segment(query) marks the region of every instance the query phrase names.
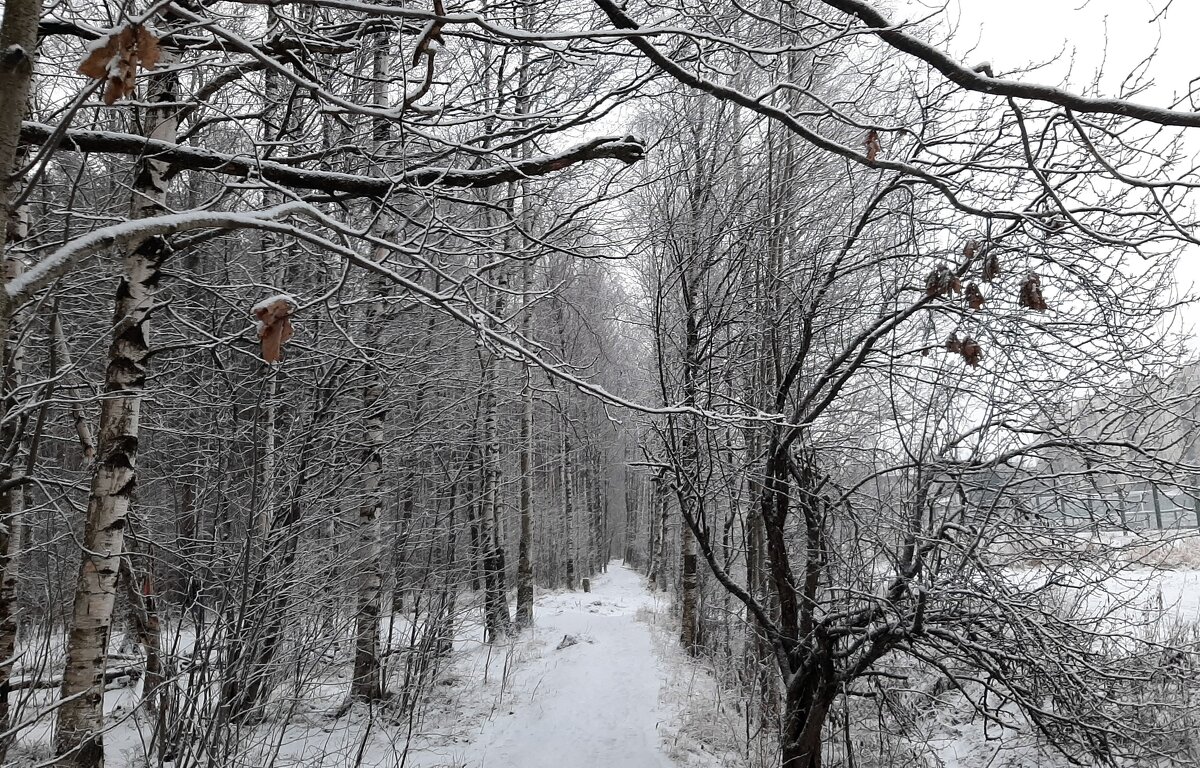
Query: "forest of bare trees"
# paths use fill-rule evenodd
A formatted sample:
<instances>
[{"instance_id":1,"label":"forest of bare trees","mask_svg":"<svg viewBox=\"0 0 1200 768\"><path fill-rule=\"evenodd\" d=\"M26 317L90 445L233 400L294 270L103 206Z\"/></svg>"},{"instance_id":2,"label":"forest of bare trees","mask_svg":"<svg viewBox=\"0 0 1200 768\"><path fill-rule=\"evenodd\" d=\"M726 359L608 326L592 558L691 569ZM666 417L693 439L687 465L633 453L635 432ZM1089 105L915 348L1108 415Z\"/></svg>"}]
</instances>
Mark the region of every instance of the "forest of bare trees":
<instances>
[{"instance_id":1,"label":"forest of bare trees","mask_svg":"<svg viewBox=\"0 0 1200 768\"><path fill-rule=\"evenodd\" d=\"M1155 105L1137 77L1114 93L1073 91L954 58L936 21L901 24L879 0L615 4L612 0L356 1L344 0L4 0L0 48L0 206L5 218L0 316L0 765L364 765L364 746L284 761L297 729L392 734L386 765L405 766L436 691L465 647L501 655L539 625L538 595L584 592L620 561L665 595L672 640L732 700L745 766L945 766L925 728L947 711L998 744L1013 738L1046 760L1086 765L1194 765L1200 758L1200 620L1169 622L1149 570L1196 530L1139 531L1128 516L1130 491L1180 508L1174 524L1200 524L1195 383L1178 317L1189 298L1174 276L1196 242L1193 96Z\"/></svg>"}]
</instances>

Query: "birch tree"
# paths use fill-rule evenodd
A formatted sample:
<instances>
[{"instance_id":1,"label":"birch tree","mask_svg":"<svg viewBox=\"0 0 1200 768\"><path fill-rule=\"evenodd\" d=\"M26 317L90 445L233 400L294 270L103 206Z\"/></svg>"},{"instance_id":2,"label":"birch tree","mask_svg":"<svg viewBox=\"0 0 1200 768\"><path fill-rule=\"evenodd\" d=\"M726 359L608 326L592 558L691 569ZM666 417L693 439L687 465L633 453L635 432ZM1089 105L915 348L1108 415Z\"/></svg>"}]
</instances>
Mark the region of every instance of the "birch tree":
<instances>
[{"instance_id":1,"label":"birch tree","mask_svg":"<svg viewBox=\"0 0 1200 768\"><path fill-rule=\"evenodd\" d=\"M103 766L103 682L125 526L136 481L137 451L149 339L149 321L160 279L160 271L171 250L163 236L132 239L124 254L123 274L116 292L112 335L97 444L97 459L92 478L82 556L67 649L67 656L56 726L56 752L66 765ZM178 76L169 70L151 77L145 101L168 105L144 110L145 138L170 143L176 139L175 103L178 99ZM147 158L138 164L130 213L134 219L150 218L165 212L167 163Z\"/></svg>"}]
</instances>

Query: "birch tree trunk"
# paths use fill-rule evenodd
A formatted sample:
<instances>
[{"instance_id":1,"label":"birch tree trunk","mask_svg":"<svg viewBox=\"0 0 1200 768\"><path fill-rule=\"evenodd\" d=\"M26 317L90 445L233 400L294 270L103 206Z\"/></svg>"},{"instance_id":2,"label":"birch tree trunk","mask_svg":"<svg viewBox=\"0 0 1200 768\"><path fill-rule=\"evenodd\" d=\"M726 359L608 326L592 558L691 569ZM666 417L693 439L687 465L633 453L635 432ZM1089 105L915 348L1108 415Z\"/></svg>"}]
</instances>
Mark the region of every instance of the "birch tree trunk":
<instances>
[{"instance_id":1,"label":"birch tree trunk","mask_svg":"<svg viewBox=\"0 0 1200 768\"><path fill-rule=\"evenodd\" d=\"M131 244L124 256L124 274L116 291L114 321L100 420L97 461L93 469L78 581L75 594L55 736L55 749L61 765L92 768L104 765L103 731L103 682L125 526L135 485L141 402L145 383L149 333L148 317L158 288L160 270L171 249L163 237L154 237ZM145 109L144 135L165 142L175 142L178 75L167 69L150 77L146 101L165 105ZM167 164L151 159L140 159L135 177L131 217L137 219L166 213Z\"/></svg>"},{"instance_id":2,"label":"birch tree trunk","mask_svg":"<svg viewBox=\"0 0 1200 768\"><path fill-rule=\"evenodd\" d=\"M0 448L6 458L0 476L0 735L9 729L11 718L9 706L10 680L14 662L18 630L17 603L24 522L24 493L22 485L18 483L18 466L23 455L24 431L16 411L19 404L18 395L22 382L24 351L20 337L21 319L18 313L11 316L0 362L4 369L2 393L0 399ZM26 237L27 229L24 211L12 211L6 222L6 238L9 248ZM23 263L11 256L5 259L3 273L7 279L17 278L23 271ZM11 737L0 736L0 765L5 761Z\"/></svg>"},{"instance_id":3,"label":"birch tree trunk","mask_svg":"<svg viewBox=\"0 0 1200 768\"><path fill-rule=\"evenodd\" d=\"M533 394L530 370L525 366L522 394L522 413L519 438L520 446L519 468L520 474L519 502L520 506L520 530L518 560L516 623L519 629L533 624L534 576L532 558L532 521L533 449L532 434L533 410ZM528 264L525 264L525 291L529 290Z\"/></svg>"},{"instance_id":4,"label":"birch tree trunk","mask_svg":"<svg viewBox=\"0 0 1200 768\"><path fill-rule=\"evenodd\" d=\"M531 372L527 362L522 362L522 408L519 437L519 526L516 615L515 619L518 630L533 624L534 577L532 554L533 478L533 428L534 408ZM531 338L532 326L532 264L528 257L521 266L522 293L525 304L521 322L521 333L526 338ZM516 112L521 115L529 114L530 46L521 48L521 61L516 98ZM514 186L514 198L519 206L517 218L521 225L518 237L526 237L532 226L525 182L517 182ZM531 30L534 25L534 3L525 3L522 11L524 27ZM521 151L523 161L528 159L532 150L529 144L524 144Z\"/></svg>"},{"instance_id":5,"label":"birch tree trunk","mask_svg":"<svg viewBox=\"0 0 1200 768\"><path fill-rule=\"evenodd\" d=\"M357 550L358 576L355 630L355 648L351 698L370 702L381 699L384 693L380 670L380 636L382 605L381 524L383 465L382 457L386 412L383 402L384 383L378 364L374 359L379 349L384 318L386 285L375 275L368 280L368 290L371 295L365 320L368 362L365 367L362 399L363 417L363 498L358 510L357 531ZM388 38L380 35L376 41L373 60L376 105L385 108L390 102L387 85L391 61ZM389 128L383 120L377 120L374 129L374 147L377 153L384 151ZM385 249L376 248L373 258L381 262L387 255ZM393 235L385 221L385 238Z\"/></svg>"},{"instance_id":6,"label":"birch tree trunk","mask_svg":"<svg viewBox=\"0 0 1200 768\"><path fill-rule=\"evenodd\" d=\"M699 652L698 622L698 583L697 558L694 548L694 536L686 521L681 521L680 557L681 571L681 644L691 655Z\"/></svg>"},{"instance_id":7,"label":"birch tree trunk","mask_svg":"<svg viewBox=\"0 0 1200 768\"><path fill-rule=\"evenodd\" d=\"M5 105L0 111L0 169L6 179L16 168L21 121L25 115L33 72L33 57L37 42L37 31L41 10L41 0L6 0L0 25L0 104ZM7 223L13 190L8 182L0 178L0 213ZM4 327L0 329L0 339L7 339L7 327L11 310L8 304L9 300L6 293L0 292L0 306L4 311L0 313ZM7 251L8 237L0 238L0 259Z\"/></svg>"},{"instance_id":8,"label":"birch tree trunk","mask_svg":"<svg viewBox=\"0 0 1200 768\"><path fill-rule=\"evenodd\" d=\"M498 362L493 352L484 349L485 362L481 409L483 446L482 451L482 481L483 489L480 514L480 541L484 578L485 621L489 640L495 641L507 634L511 624L503 580L503 555L499 525L502 477L498 423L497 386Z\"/></svg>"},{"instance_id":9,"label":"birch tree trunk","mask_svg":"<svg viewBox=\"0 0 1200 768\"><path fill-rule=\"evenodd\" d=\"M25 114L33 71L33 56L37 41L37 29L41 8L41 0L7 0L0 23L0 104L5 105L0 111L0 219L6 228L0 240L0 262L6 280L15 277L21 264L8 256L9 247L24 236L20 226L20 212L10 209L16 184L7 179L16 169L20 123ZM22 488L10 484L15 478L15 455L10 453L11 458L0 465L0 734L9 729L9 688L16 638L15 600L21 547ZM0 395L0 444L6 449L20 440L17 423L11 409L15 380L5 377ZM6 291L0 291L0 364L6 364L11 355L16 358L19 351L11 345L10 334L14 325L13 306ZM5 762L8 740L0 736L0 763Z\"/></svg>"},{"instance_id":10,"label":"birch tree trunk","mask_svg":"<svg viewBox=\"0 0 1200 768\"><path fill-rule=\"evenodd\" d=\"M379 645L382 598L382 577L380 563L382 456L386 410L382 402L384 385L377 363L371 359L366 366L362 402L364 412L362 477L363 481L363 498L358 510L357 531L357 547L358 577L356 614L354 667L351 694L352 698L368 701L378 700L383 694L379 660ZM370 302L366 319L367 332L370 337L368 354L373 355L379 344L379 328L382 321L384 285L373 279L369 288L380 297ZM384 254L376 252L375 257L380 260Z\"/></svg>"}]
</instances>

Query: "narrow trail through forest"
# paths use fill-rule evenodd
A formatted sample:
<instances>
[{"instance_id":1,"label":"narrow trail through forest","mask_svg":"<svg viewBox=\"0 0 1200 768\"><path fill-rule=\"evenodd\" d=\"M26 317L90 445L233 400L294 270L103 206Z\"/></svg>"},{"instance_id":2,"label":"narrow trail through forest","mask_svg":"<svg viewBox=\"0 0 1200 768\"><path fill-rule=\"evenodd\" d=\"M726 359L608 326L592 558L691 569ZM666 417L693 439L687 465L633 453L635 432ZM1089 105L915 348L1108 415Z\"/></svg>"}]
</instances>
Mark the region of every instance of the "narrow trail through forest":
<instances>
[{"instance_id":1,"label":"narrow trail through forest","mask_svg":"<svg viewBox=\"0 0 1200 768\"><path fill-rule=\"evenodd\" d=\"M591 593L575 592L544 595L537 602L535 634L542 645L540 656L518 665L512 676L513 700L483 727L473 744L468 765L480 768L666 768L677 765L665 755L658 728L663 718L658 699L666 672L654 651L649 625L636 614L654 603L640 575L613 560L607 572L593 580Z\"/></svg>"}]
</instances>

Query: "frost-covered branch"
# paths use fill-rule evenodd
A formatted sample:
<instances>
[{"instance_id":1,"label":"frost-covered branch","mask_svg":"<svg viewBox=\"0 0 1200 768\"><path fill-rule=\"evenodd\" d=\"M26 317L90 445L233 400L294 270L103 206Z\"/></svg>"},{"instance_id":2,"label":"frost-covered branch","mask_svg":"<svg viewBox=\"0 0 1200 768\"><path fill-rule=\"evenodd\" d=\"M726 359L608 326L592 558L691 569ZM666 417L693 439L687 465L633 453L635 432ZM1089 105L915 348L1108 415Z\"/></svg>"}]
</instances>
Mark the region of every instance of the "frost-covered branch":
<instances>
[{"instance_id":1,"label":"frost-covered branch","mask_svg":"<svg viewBox=\"0 0 1200 768\"><path fill-rule=\"evenodd\" d=\"M859 0L821 0L824 4L856 18L869 27L871 32L894 48L924 61L962 88L991 95L1048 102L1082 113L1111 114L1167 126L1200 127L1200 113L1158 108L1121 99L1084 97L1056 87L993 77L986 66L966 67L938 48L908 33L890 21L870 3Z\"/></svg>"},{"instance_id":2,"label":"frost-covered branch","mask_svg":"<svg viewBox=\"0 0 1200 768\"><path fill-rule=\"evenodd\" d=\"M98 152L138 156L149 155L178 169L200 170L240 177L255 177L287 187L314 190L356 197L381 198L393 193L431 186L462 188L484 188L551 174L583 162L605 159L615 159L627 164L640 160L645 154L644 144L632 137L599 137L555 154L540 156L491 168L466 170L447 167L420 167L404 172L391 179L300 168L275 161L260 160L250 155L234 155L158 141L127 133L71 129L65 132L58 148L64 151ZM51 140L55 130L52 126L26 121L21 126L21 143L39 145Z\"/></svg>"},{"instance_id":3,"label":"frost-covered branch","mask_svg":"<svg viewBox=\"0 0 1200 768\"><path fill-rule=\"evenodd\" d=\"M292 215L312 215L312 210L305 204L292 202L255 213L216 212L201 212L167 215L128 221L99 228L67 243L17 277L5 282L5 293L10 300L24 299L65 274L82 259L116 245L124 246L151 238L200 229L221 229L226 230L263 228L271 222Z\"/></svg>"}]
</instances>

